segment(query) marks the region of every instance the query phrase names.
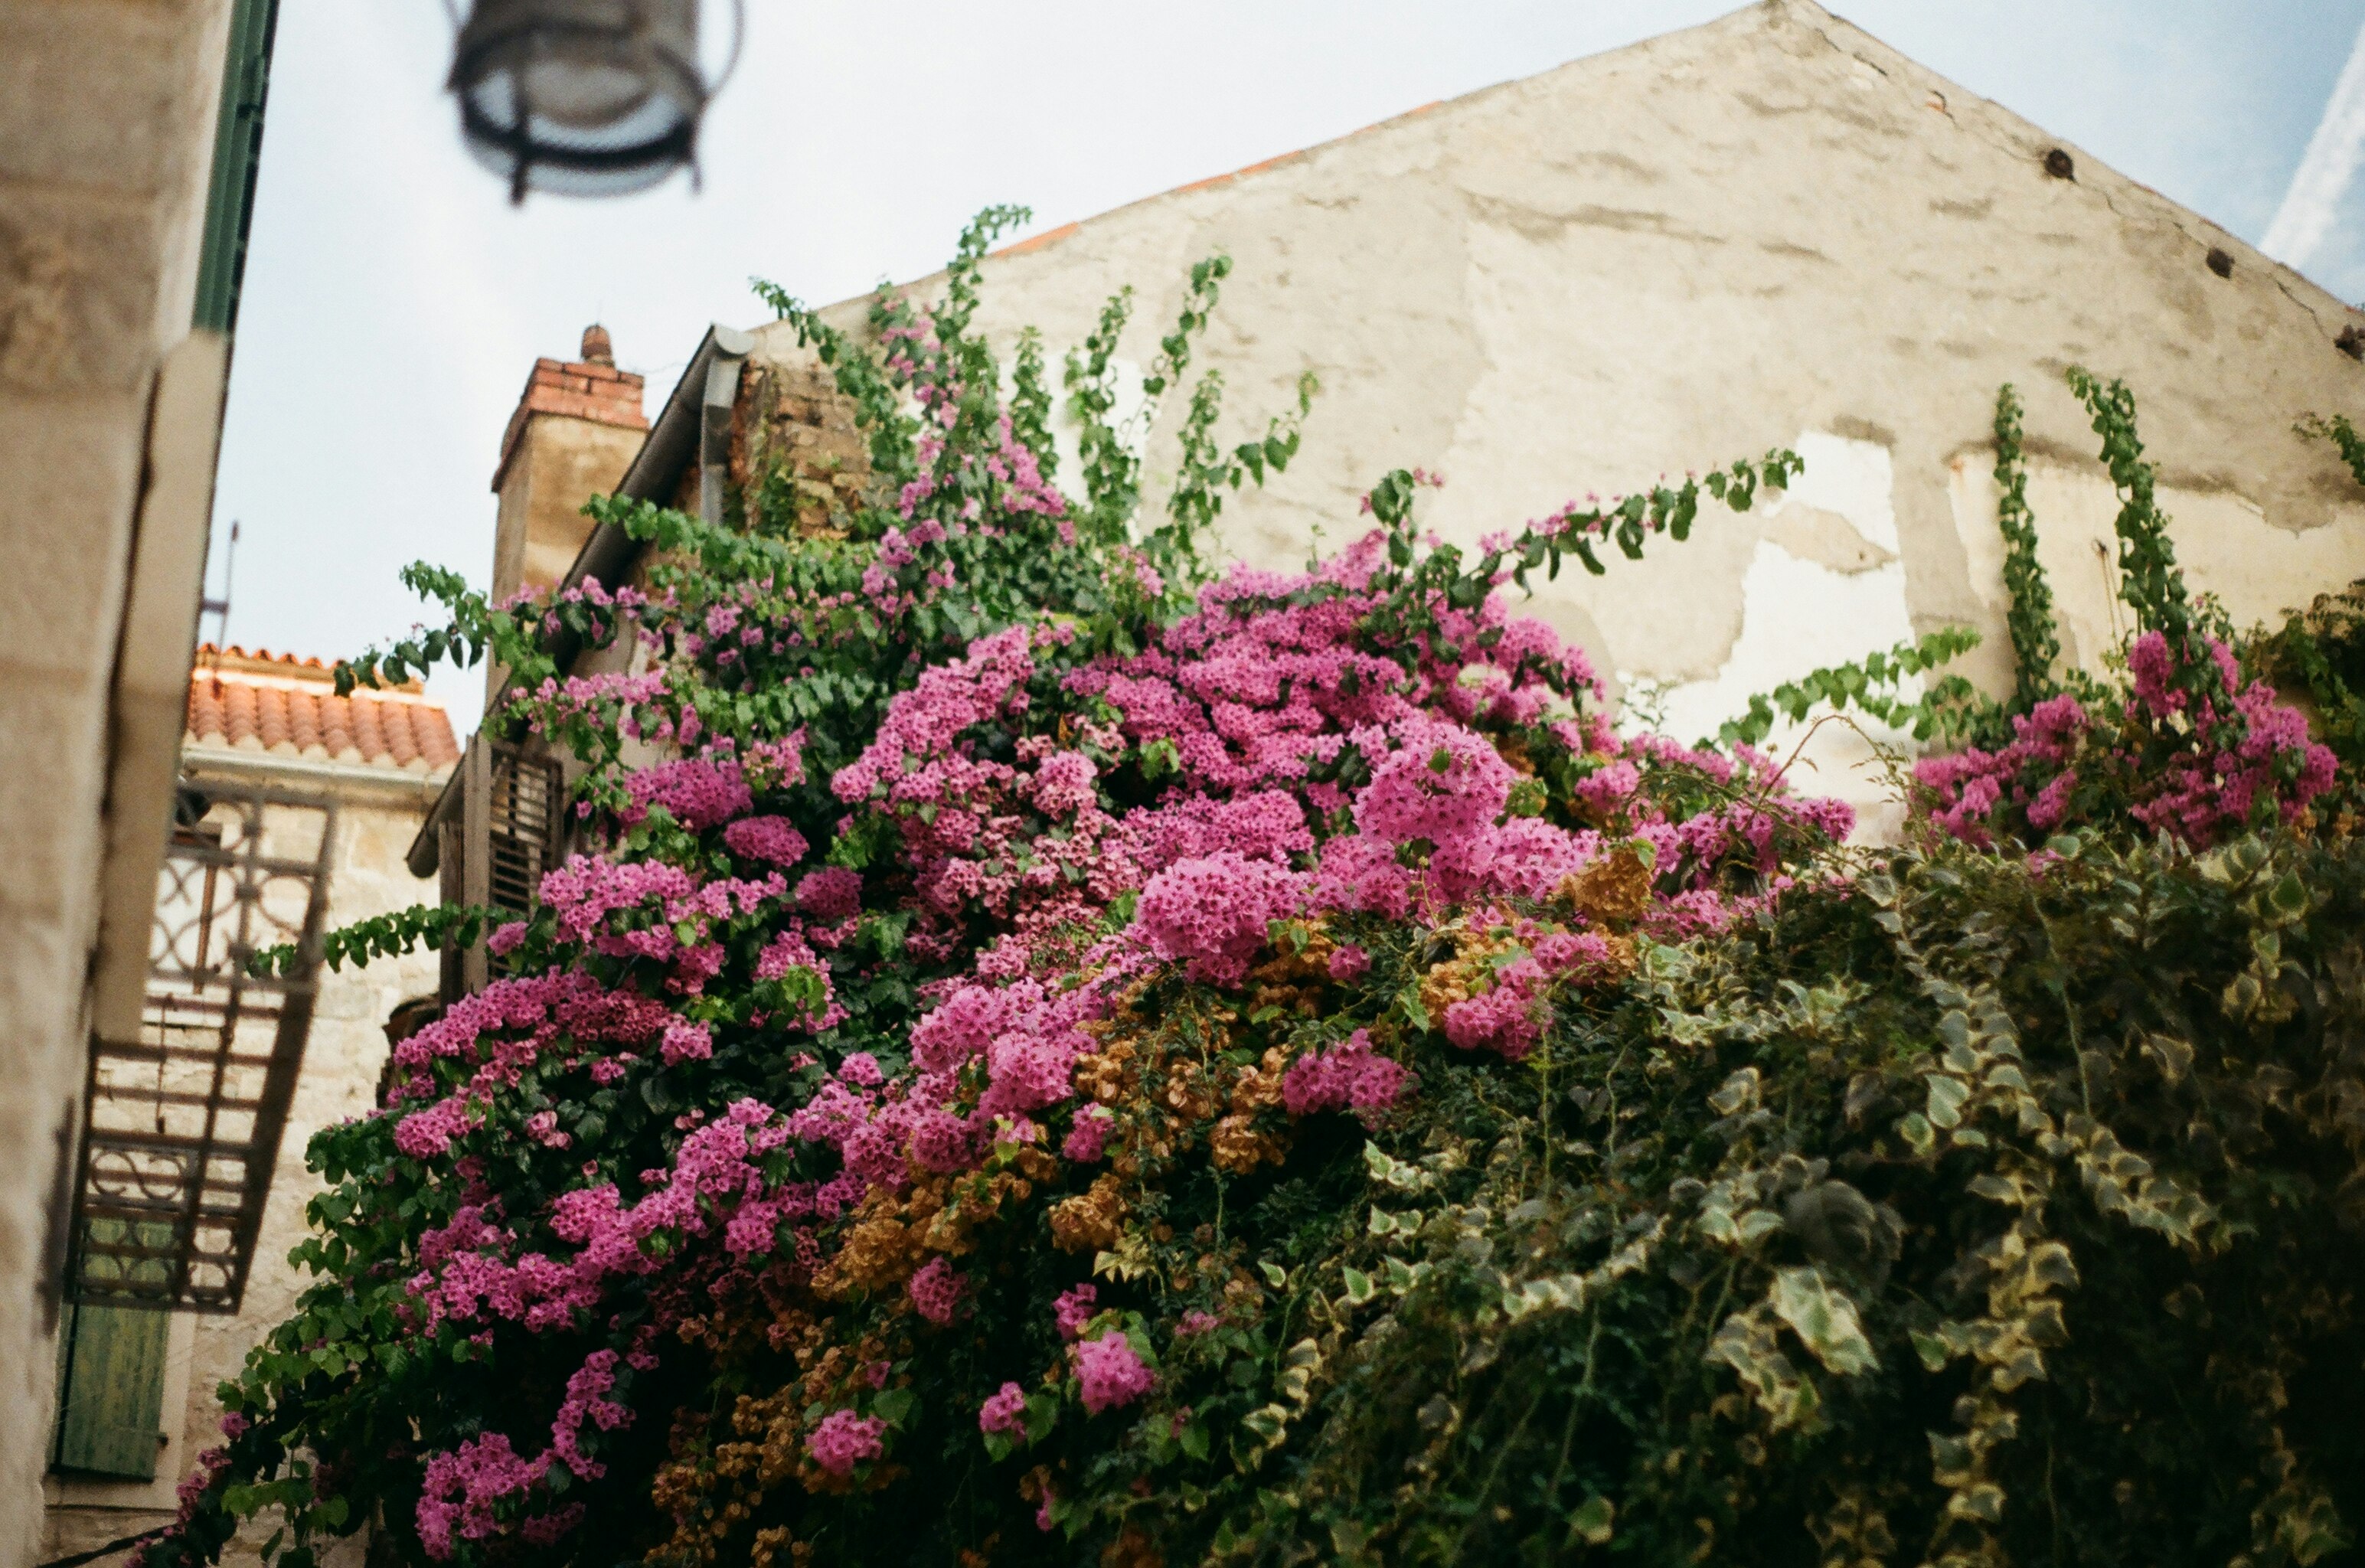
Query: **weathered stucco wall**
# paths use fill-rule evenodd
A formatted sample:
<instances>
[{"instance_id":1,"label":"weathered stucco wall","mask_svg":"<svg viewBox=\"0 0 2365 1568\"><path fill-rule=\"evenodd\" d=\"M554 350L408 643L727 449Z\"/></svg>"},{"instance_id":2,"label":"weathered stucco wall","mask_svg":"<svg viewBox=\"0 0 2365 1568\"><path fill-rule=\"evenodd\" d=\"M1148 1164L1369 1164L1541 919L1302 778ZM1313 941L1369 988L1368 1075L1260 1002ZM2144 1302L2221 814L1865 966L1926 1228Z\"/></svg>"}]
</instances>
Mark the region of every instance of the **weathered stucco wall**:
<instances>
[{"instance_id":1,"label":"weathered stucco wall","mask_svg":"<svg viewBox=\"0 0 2365 1568\"><path fill-rule=\"evenodd\" d=\"M2078 362L2133 386L2191 577L2248 619L2365 573L2365 505L2330 451L2292 433L2294 416L2365 401L2365 368L2336 344L2359 315L2233 237L2069 147L2073 178L2047 173L2055 138L1941 79L1804 0L1770 0L1712 24L1489 90L1227 178L1161 196L1016 246L986 263L981 323L1005 350L1030 322L1058 349L1082 341L1112 289L1139 290L1125 369L1136 376L1171 322L1187 265L1218 249L1237 261L1203 357L1228 382L1227 440L1256 433L1307 368L1324 382L1297 465L1272 489L1231 504L1227 544L1259 564L1300 565L1318 527L1333 546L1357 531L1357 497L1388 467L1422 465L1448 476L1423 516L1459 542L1542 515L1562 502L1788 444L1809 456L1807 477L1785 505L1744 518L1711 510L1691 539L1595 579L1573 570L1540 592L1534 610L1590 647L1608 671L1669 687L1672 721L1712 727L1751 692L1910 633L1968 621L1989 635L1963 667L1992 687L2006 678L1988 433L1997 386L2012 380L2024 395L2039 524L2070 616L2068 644L2090 663L2109 622L2090 540L2115 509L2061 369ZM1871 800L1879 780L1840 777L1865 747L1825 730L1820 786ZM1155 482L1185 400L1169 395L1148 445ZM759 352L793 358L789 334L774 328ZM846 301L833 319L857 325L864 302Z\"/></svg>"},{"instance_id":2,"label":"weathered stucco wall","mask_svg":"<svg viewBox=\"0 0 2365 1568\"><path fill-rule=\"evenodd\" d=\"M0 1147L10 1156L0 1171L0 1406L17 1413L0 1426L0 1565L35 1561L53 1386L59 1257L82 1087L110 761L128 737L110 724L153 387L166 352L187 336L229 10L227 0L0 0L0 551L10 566L0 589L0 733L11 739L0 780L0 819L11 824L6 875L0 883ZM169 801L169 755L157 756L150 781ZM188 572L179 610L193 626L196 582ZM201 558L202 505L195 509L190 558Z\"/></svg>"}]
</instances>

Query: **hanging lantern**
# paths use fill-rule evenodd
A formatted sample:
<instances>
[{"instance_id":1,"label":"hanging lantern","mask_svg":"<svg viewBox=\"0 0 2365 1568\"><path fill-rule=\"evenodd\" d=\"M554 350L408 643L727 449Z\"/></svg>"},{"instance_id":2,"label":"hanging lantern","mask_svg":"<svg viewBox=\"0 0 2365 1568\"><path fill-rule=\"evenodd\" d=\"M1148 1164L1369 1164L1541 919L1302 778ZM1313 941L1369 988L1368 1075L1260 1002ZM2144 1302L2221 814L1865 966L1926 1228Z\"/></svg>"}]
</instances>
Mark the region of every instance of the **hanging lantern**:
<instances>
[{"instance_id":1,"label":"hanging lantern","mask_svg":"<svg viewBox=\"0 0 2365 1568\"><path fill-rule=\"evenodd\" d=\"M477 0L459 33L448 86L459 98L465 143L481 163L510 179L513 202L530 189L580 196L618 195L646 188L686 163L696 180L695 148L699 122L712 91L699 69L699 0Z\"/></svg>"}]
</instances>

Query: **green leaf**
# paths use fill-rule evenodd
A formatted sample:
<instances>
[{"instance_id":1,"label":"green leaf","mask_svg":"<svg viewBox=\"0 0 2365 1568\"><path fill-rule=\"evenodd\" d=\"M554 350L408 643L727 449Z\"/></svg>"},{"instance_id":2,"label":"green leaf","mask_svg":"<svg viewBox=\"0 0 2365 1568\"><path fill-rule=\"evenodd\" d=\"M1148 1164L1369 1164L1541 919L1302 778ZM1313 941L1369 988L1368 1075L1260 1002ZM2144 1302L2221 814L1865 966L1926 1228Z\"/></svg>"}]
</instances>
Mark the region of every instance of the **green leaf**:
<instances>
[{"instance_id":1,"label":"green leaf","mask_svg":"<svg viewBox=\"0 0 2365 1568\"><path fill-rule=\"evenodd\" d=\"M2273 913L2286 920L2293 919L2306 913L2310 900L2305 885L2296 872L2288 873L2276 883L2268 895L2268 904Z\"/></svg>"},{"instance_id":2,"label":"green leaf","mask_svg":"<svg viewBox=\"0 0 2365 1568\"><path fill-rule=\"evenodd\" d=\"M1596 1495L1570 1515L1570 1534L1590 1545L1598 1546L1608 1544L1614 1534L1615 1505L1609 1498Z\"/></svg>"},{"instance_id":3,"label":"green leaf","mask_svg":"<svg viewBox=\"0 0 2365 1568\"><path fill-rule=\"evenodd\" d=\"M1930 1124L1941 1129L1953 1129L1961 1124L1963 1107L1970 1094L1970 1086L1962 1081L1942 1073L1932 1073L1927 1076L1927 1119Z\"/></svg>"},{"instance_id":4,"label":"green leaf","mask_svg":"<svg viewBox=\"0 0 2365 1568\"><path fill-rule=\"evenodd\" d=\"M1768 1298L1775 1310L1828 1371L1844 1375L1859 1375L1878 1367L1877 1357L1862 1329L1853 1299L1829 1282L1817 1268L1810 1266L1780 1270Z\"/></svg>"}]
</instances>

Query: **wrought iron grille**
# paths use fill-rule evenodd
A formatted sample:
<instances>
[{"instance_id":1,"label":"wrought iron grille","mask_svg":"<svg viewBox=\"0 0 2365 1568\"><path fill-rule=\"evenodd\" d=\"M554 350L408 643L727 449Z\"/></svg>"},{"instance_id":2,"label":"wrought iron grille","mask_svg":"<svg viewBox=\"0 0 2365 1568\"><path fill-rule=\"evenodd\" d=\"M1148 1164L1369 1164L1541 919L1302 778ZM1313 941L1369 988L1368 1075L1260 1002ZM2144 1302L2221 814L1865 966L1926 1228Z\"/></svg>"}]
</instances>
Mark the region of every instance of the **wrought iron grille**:
<instances>
[{"instance_id":1,"label":"wrought iron grille","mask_svg":"<svg viewBox=\"0 0 2365 1568\"><path fill-rule=\"evenodd\" d=\"M242 1298L312 1016L337 812L333 800L263 786L185 786L162 871L140 1038L93 1041L67 1294L79 1303L235 1314ZM297 957L283 974L249 973L252 954L291 943Z\"/></svg>"}]
</instances>

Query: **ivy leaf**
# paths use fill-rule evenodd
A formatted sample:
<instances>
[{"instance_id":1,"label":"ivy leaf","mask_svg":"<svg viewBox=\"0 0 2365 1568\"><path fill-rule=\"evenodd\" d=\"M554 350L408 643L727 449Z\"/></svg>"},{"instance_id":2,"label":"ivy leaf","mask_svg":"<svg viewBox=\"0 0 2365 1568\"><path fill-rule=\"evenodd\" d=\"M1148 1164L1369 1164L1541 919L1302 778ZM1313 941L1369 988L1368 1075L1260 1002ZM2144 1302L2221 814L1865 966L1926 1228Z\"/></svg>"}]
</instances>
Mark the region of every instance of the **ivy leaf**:
<instances>
[{"instance_id":1,"label":"ivy leaf","mask_svg":"<svg viewBox=\"0 0 2365 1568\"><path fill-rule=\"evenodd\" d=\"M1250 1412L1242 1418L1241 1426L1260 1440L1262 1445L1268 1448L1280 1444L1285 1435L1288 1412L1285 1406L1276 1404L1270 1404Z\"/></svg>"},{"instance_id":2,"label":"ivy leaf","mask_svg":"<svg viewBox=\"0 0 2365 1568\"><path fill-rule=\"evenodd\" d=\"M1926 1078L1928 1103L1926 1114L1928 1122L1939 1129L1953 1129L1961 1124L1963 1107L1970 1095L1970 1086L1959 1080L1943 1073L1932 1073Z\"/></svg>"},{"instance_id":3,"label":"ivy leaf","mask_svg":"<svg viewBox=\"0 0 2365 1568\"><path fill-rule=\"evenodd\" d=\"M1830 1283L1817 1268L1810 1266L1780 1270L1768 1298L1777 1316L1788 1324L1826 1369L1843 1375L1859 1375L1878 1367L1877 1356L1863 1332L1854 1300Z\"/></svg>"}]
</instances>

